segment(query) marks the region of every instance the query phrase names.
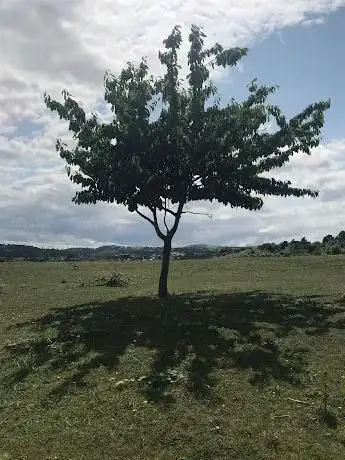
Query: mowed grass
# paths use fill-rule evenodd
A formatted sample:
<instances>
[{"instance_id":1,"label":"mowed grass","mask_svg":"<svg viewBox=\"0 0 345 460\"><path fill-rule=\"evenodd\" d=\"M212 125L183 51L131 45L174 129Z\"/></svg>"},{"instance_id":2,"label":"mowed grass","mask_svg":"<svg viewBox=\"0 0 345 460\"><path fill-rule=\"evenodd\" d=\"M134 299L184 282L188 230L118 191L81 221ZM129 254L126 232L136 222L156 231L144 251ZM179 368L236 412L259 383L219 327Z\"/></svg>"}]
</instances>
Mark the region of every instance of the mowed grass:
<instances>
[{"instance_id":1,"label":"mowed grass","mask_svg":"<svg viewBox=\"0 0 345 460\"><path fill-rule=\"evenodd\" d=\"M116 262L48 263L7 262L0 265L0 459L29 460L52 459L196 459L345 459L345 306L344 302L345 258L341 256L266 258L230 258L196 261L174 261L171 266L170 289L173 296L164 302L155 297L160 266L158 262ZM129 285L121 288L110 288L92 283L99 273L117 268L128 275Z\"/></svg>"}]
</instances>

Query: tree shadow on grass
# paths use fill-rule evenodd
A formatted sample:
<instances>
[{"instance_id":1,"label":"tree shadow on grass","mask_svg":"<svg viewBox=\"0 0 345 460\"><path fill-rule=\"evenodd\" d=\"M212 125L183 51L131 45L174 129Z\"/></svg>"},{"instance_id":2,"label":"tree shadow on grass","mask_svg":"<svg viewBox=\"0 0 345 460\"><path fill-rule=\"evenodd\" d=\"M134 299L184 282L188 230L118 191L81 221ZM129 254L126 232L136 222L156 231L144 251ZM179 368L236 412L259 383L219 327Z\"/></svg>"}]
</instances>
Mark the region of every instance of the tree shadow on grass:
<instances>
[{"instance_id":1,"label":"tree shadow on grass","mask_svg":"<svg viewBox=\"0 0 345 460\"><path fill-rule=\"evenodd\" d=\"M164 301L150 297L129 297L107 302L97 302L52 310L46 315L27 323L19 323L11 327L31 329L31 340L6 345L9 355L17 360L30 356L29 363L9 377L9 385L23 380L34 370L45 365L59 373L67 371L68 376L54 388L51 394L60 397L71 388L82 387L87 384L86 378L90 371L101 366L111 370L117 367L121 357L129 346L140 347L155 351L152 365L149 375L135 376L148 396L153 400L159 401L171 383L181 379L196 397L204 398L212 391L214 370L233 368L249 370L249 380L256 385L262 385L272 378L296 385L301 383L308 349L296 346L288 347L282 339L296 330L308 334L324 334L332 327L344 328L344 321L338 317L345 310L333 305L322 305L312 298L298 299L291 297L259 292L226 294L189 294L174 296Z\"/></svg>"}]
</instances>

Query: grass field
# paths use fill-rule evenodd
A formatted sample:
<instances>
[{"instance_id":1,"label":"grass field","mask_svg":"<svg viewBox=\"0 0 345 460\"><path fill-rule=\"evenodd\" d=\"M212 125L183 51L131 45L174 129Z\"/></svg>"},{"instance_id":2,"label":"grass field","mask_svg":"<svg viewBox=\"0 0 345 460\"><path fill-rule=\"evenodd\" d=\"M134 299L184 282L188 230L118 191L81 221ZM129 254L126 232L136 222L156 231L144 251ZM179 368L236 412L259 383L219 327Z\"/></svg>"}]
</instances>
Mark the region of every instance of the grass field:
<instances>
[{"instance_id":1,"label":"grass field","mask_svg":"<svg viewBox=\"0 0 345 460\"><path fill-rule=\"evenodd\" d=\"M230 258L196 261L174 261L171 266L170 289L173 296L162 303L155 296L160 263L152 262L115 263L110 262L54 263L7 262L0 265L0 460L159 459L201 460L224 459L254 460L265 459L345 459L345 256L268 258ZM117 268L128 275L128 287L112 288L96 285L93 281L98 273Z\"/></svg>"}]
</instances>

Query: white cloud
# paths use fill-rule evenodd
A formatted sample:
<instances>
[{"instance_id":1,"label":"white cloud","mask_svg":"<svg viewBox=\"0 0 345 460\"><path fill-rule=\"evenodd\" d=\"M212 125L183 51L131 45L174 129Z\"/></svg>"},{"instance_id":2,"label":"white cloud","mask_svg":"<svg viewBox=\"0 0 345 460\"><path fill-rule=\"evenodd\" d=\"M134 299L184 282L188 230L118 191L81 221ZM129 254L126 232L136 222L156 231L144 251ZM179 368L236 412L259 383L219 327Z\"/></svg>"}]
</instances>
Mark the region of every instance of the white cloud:
<instances>
[{"instance_id":1,"label":"white cloud","mask_svg":"<svg viewBox=\"0 0 345 460\"><path fill-rule=\"evenodd\" d=\"M74 191L64 172L64 165L55 152L55 137L67 135L65 126L47 111L43 103L43 92L47 91L56 97L65 86L90 109L96 106L102 93L103 74L107 68L117 72L129 60L138 60L143 54L147 56L155 71L159 70L156 57L162 41L176 23L188 26L192 23L203 25L211 41L217 40L227 45L245 45L294 24L308 24L323 21L323 15L345 5L345 0L296 0L289 2L282 0L203 0L199 1L189 0L154 1L150 0L97 0L1 0L0 5L0 177L0 240L56 245L94 245L111 242L133 244L157 243L151 228L121 207L98 205L94 207L79 207L70 203ZM277 200L271 199L260 213L250 213L201 204L192 209L212 211L213 220L200 216L185 215L177 238L180 243L203 242L237 242L248 243L259 240L304 234L311 236L329 232L342 226L337 210L341 203L344 178L341 170L345 141L339 141L319 148L311 158L294 160L286 171L294 177L300 186L309 183L323 189L318 201ZM36 132L25 133L25 125ZM326 216L326 223L320 218Z\"/></svg>"}]
</instances>

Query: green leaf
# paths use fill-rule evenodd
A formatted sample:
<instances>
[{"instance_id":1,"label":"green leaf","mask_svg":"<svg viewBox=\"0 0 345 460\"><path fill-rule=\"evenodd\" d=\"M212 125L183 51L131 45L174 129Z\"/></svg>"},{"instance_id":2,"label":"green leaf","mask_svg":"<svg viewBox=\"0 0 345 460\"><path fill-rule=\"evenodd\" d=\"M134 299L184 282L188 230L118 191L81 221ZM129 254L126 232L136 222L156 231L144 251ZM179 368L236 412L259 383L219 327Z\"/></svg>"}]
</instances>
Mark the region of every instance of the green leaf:
<instances>
[{"instance_id":1,"label":"green leaf","mask_svg":"<svg viewBox=\"0 0 345 460\"><path fill-rule=\"evenodd\" d=\"M183 39L180 27L176 25L163 43L165 49L157 54L164 70L162 77L150 75L148 65L144 57L138 65L129 62L119 74L106 73L104 80L105 100L109 104L113 114L112 120L103 124L95 114L88 115L66 89L62 93L62 101L56 101L44 93L46 107L68 123L74 142L70 147L58 140L55 147L65 161L68 177L80 187L73 199L75 203L94 204L100 201L122 204L131 212L137 212L152 225L160 238L171 239L176 232L186 203L199 200L215 200L228 206L256 210L262 207L265 195L317 197L316 191L293 186L288 180L284 182L266 176L286 164L299 151L309 155L319 143L326 111L330 106L330 101L313 102L289 120L280 108L268 100L279 87L272 85L260 85L256 79L249 83L247 97L242 103L234 100L222 105L215 85L210 78L210 71L216 66L224 67L235 66L248 52L247 48L239 47L227 49L218 43L206 49L204 44L206 35L202 28L192 24L188 37L189 49L187 56L189 70L186 81L182 79L179 57ZM160 225L168 213L173 222L171 227ZM266 129L267 123L275 127L273 132Z\"/></svg>"}]
</instances>

